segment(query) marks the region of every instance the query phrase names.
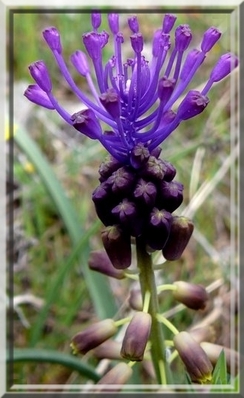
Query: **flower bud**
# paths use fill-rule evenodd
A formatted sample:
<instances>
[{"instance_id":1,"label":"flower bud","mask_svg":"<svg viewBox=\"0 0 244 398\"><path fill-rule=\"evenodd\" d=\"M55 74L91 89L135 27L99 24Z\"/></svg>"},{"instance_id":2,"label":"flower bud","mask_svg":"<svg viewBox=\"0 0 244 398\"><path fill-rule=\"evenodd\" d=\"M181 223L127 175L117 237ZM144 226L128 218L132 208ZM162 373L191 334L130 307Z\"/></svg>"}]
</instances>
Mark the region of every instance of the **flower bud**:
<instances>
[{"instance_id":1,"label":"flower bud","mask_svg":"<svg viewBox=\"0 0 244 398\"><path fill-rule=\"evenodd\" d=\"M161 102L164 106L167 103L171 96L175 87L176 80L172 78L169 78L165 76L164 76L159 80L158 87L158 96Z\"/></svg>"},{"instance_id":2,"label":"flower bud","mask_svg":"<svg viewBox=\"0 0 244 398\"><path fill-rule=\"evenodd\" d=\"M192 381L198 383L206 383L211 381L212 375L213 367L208 357L202 347L194 339L189 333L183 331L174 336L174 345L188 372Z\"/></svg>"},{"instance_id":3,"label":"flower bud","mask_svg":"<svg viewBox=\"0 0 244 398\"><path fill-rule=\"evenodd\" d=\"M188 47L192 38L192 34L189 25L185 24L181 24L183 25L178 26L175 31L175 46L178 51L185 51Z\"/></svg>"},{"instance_id":4,"label":"flower bud","mask_svg":"<svg viewBox=\"0 0 244 398\"><path fill-rule=\"evenodd\" d=\"M119 31L119 15L116 13L112 13L108 14L108 21L111 32L116 35Z\"/></svg>"},{"instance_id":5,"label":"flower bud","mask_svg":"<svg viewBox=\"0 0 244 398\"><path fill-rule=\"evenodd\" d=\"M160 161L161 160L154 157L155 156L150 156L141 173L141 177L146 179L161 180L163 179L164 175L164 167L162 167L162 165Z\"/></svg>"},{"instance_id":6,"label":"flower bud","mask_svg":"<svg viewBox=\"0 0 244 398\"><path fill-rule=\"evenodd\" d=\"M86 76L89 72L89 66L86 55L85 53L79 50L76 50L71 56L71 61L76 69L82 76Z\"/></svg>"},{"instance_id":7,"label":"flower bud","mask_svg":"<svg viewBox=\"0 0 244 398\"><path fill-rule=\"evenodd\" d=\"M92 14L91 12L91 21L93 29L97 30L100 27L101 23L101 13L97 12L93 12Z\"/></svg>"},{"instance_id":8,"label":"flower bud","mask_svg":"<svg viewBox=\"0 0 244 398\"><path fill-rule=\"evenodd\" d=\"M103 161L99 167L99 172L100 176L99 180L102 182L106 180L113 172L117 170L121 167L121 163L116 159L111 156L109 156Z\"/></svg>"},{"instance_id":9,"label":"flower bud","mask_svg":"<svg viewBox=\"0 0 244 398\"><path fill-rule=\"evenodd\" d=\"M164 176L164 180L168 182L172 181L174 178L176 174L176 170L174 166L171 163L164 160L161 160L162 164L163 162L165 172Z\"/></svg>"},{"instance_id":10,"label":"flower bud","mask_svg":"<svg viewBox=\"0 0 244 398\"><path fill-rule=\"evenodd\" d=\"M117 194L124 193L122 194L130 193L132 187L133 187L135 179L135 175L129 171L126 167L121 167L114 172L113 172L111 176L107 179L107 184L110 186L113 193Z\"/></svg>"},{"instance_id":11,"label":"flower bud","mask_svg":"<svg viewBox=\"0 0 244 398\"><path fill-rule=\"evenodd\" d=\"M135 198L138 202L139 203L148 207L151 208L153 207L155 202L157 193L157 189L155 185L151 182L150 181L148 182L142 179L139 179L137 183L136 187L134 191L134 196Z\"/></svg>"},{"instance_id":12,"label":"flower bud","mask_svg":"<svg viewBox=\"0 0 244 398\"><path fill-rule=\"evenodd\" d=\"M163 180L160 184L160 196L159 200L160 206L161 206L166 210L172 213L173 212L180 206L183 200L183 188L184 188L183 184L179 183L180 182L174 181L168 182Z\"/></svg>"},{"instance_id":13,"label":"flower bud","mask_svg":"<svg viewBox=\"0 0 244 398\"><path fill-rule=\"evenodd\" d=\"M137 236L141 234L143 223L143 221L138 213L138 210L134 203L126 198L125 197L118 205L113 208L111 212L115 217L116 222L120 224L124 231L128 232L129 234L133 236Z\"/></svg>"},{"instance_id":14,"label":"flower bud","mask_svg":"<svg viewBox=\"0 0 244 398\"><path fill-rule=\"evenodd\" d=\"M95 251L92 251L89 258L88 263L90 269L101 273L108 276L118 279L122 279L124 278L124 274L122 270L115 269L110 260L107 254L104 250L99 250Z\"/></svg>"},{"instance_id":15,"label":"flower bud","mask_svg":"<svg viewBox=\"0 0 244 398\"><path fill-rule=\"evenodd\" d=\"M202 55L200 50L196 49L192 49L194 50L189 51L186 57L186 59L183 65L182 69L180 73L180 79L184 81L185 80L186 80L188 76L191 72L194 65L200 56ZM203 58L202 63L204 59L205 58Z\"/></svg>"},{"instance_id":16,"label":"flower bud","mask_svg":"<svg viewBox=\"0 0 244 398\"><path fill-rule=\"evenodd\" d=\"M235 375L238 374L239 358L239 353L229 348L219 345L204 341L200 344L202 348L207 355L212 364L215 366L222 351L223 349L225 353L226 361L227 371L230 372ZM232 365L234 365L234 369L232 369Z\"/></svg>"},{"instance_id":17,"label":"flower bud","mask_svg":"<svg viewBox=\"0 0 244 398\"><path fill-rule=\"evenodd\" d=\"M130 235L123 232L118 226L114 225L115 226L110 226L104 229L101 234L104 247L109 257L111 262L116 269L124 269L128 268L131 264L131 246Z\"/></svg>"},{"instance_id":18,"label":"flower bud","mask_svg":"<svg viewBox=\"0 0 244 398\"><path fill-rule=\"evenodd\" d=\"M143 48L143 37L141 33L136 33L131 36L130 37L131 41L131 45L133 49L136 54L140 54L142 52Z\"/></svg>"},{"instance_id":19,"label":"flower bud","mask_svg":"<svg viewBox=\"0 0 244 398\"><path fill-rule=\"evenodd\" d=\"M107 373L102 377L96 385L103 385L105 386L95 390L100 392L105 391L120 391L122 387L118 385L124 385L122 384L124 384L129 380L132 375L133 372L131 367L126 363L122 362L120 362L115 366ZM113 390L106 388L106 385L114 385ZM117 385L119 386L117 388L116 385Z\"/></svg>"},{"instance_id":20,"label":"flower bud","mask_svg":"<svg viewBox=\"0 0 244 398\"><path fill-rule=\"evenodd\" d=\"M185 97L179 106L177 113L177 117L181 120L186 120L195 116L201 113L205 109L209 102L209 98L203 95L198 91L196 90L190 90L186 95Z\"/></svg>"},{"instance_id":21,"label":"flower bud","mask_svg":"<svg viewBox=\"0 0 244 398\"><path fill-rule=\"evenodd\" d=\"M35 62L30 65L29 66L29 70L31 75L41 89L46 93L47 93L51 92L52 88L52 83L49 74L48 70L44 62L40 60Z\"/></svg>"},{"instance_id":22,"label":"flower bud","mask_svg":"<svg viewBox=\"0 0 244 398\"><path fill-rule=\"evenodd\" d=\"M24 95L32 102L38 105L51 110L55 109L48 96L37 84L33 85L29 85L27 89L25 90Z\"/></svg>"},{"instance_id":23,"label":"flower bud","mask_svg":"<svg viewBox=\"0 0 244 398\"><path fill-rule=\"evenodd\" d=\"M210 27L204 34L203 39L201 45L201 49L204 53L209 52L214 45L219 39L221 35L221 32L215 27Z\"/></svg>"},{"instance_id":24,"label":"flower bud","mask_svg":"<svg viewBox=\"0 0 244 398\"><path fill-rule=\"evenodd\" d=\"M111 339L106 341L97 347L93 349L93 353L96 358L99 359L106 359L117 360L121 360L120 349L121 351L121 343L118 342Z\"/></svg>"},{"instance_id":25,"label":"flower bud","mask_svg":"<svg viewBox=\"0 0 244 398\"><path fill-rule=\"evenodd\" d=\"M75 355L76 354L86 354L90 350L96 347L114 335L117 331L117 327L115 321L112 319L106 319L99 322L94 323L82 331L78 333L72 338L71 347Z\"/></svg>"},{"instance_id":26,"label":"flower bud","mask_svg":"<svg viewBox=\"0 0 244 398\"><path fill-rule=\"evenodd\" d=\"M152 249L157 250L162 250L166 243L169 237L172 220L172 216L169 212L164 209L160 210L155 207L152 211L150 215L148 226L147 230L145 232L145 236L146 242Z\"/></svg>"},{"instance_id":27,"label":"flower bud","mask_svg":"<svg viewBox=\"0 0 244 398\"><path fill-rule=\"evenodd\" d=\"M139 169L144 165L146 164L150 156L149 150L141 143L139 143L132 149L130 158L130 162L133 168L138 169Z\"/></svg>"},{"instance_id":28,"label":"flower bud","mask_svg":"<svg viewBox=\"0 0 244 398\"><path fill-rule=\"evenodd\" d=\"M148 339L150 334L151 326L151 315L147 313L140 311L141 312L136 312L129 324L126 330L125 335L123 339L121 351L121 355L122 357L132 361L142 361L143 359L144 353Z\"/></svg>"},{"instance_id":29,"label":"flower bud","mask_svg":"<svg viewBox=\"0 0 244 398\"><path fill-rule=\"evenodd\" d=\"M177 288L177 289L173 291L173 295L176 300L182 303L188 307L189 308L195 310L204 309L206 305L206 303L209 298L209 296L206 290L203 286L198 285L182 281L177 281L173 283Z\"/></svg>"},{"instance_id":30,"label":"flower bud","mask_svg":"<svg viewBox=\"0 0 244 398\"><path fill-rule=\"evenodd\" d=\"M112 117L116 119L120 117L120 98L118 94L115 90L116 89L110 88L112 89L109 89L99 97L102 104L107 111Z\"/></svg>"},{"instance_id":31,"label":"flower bud","mask_svg":"<svg viewBox=\"0 0 244 398\"><path fill-rule=\"evenodd\" d=\"M46 28L43 32L43 36L49 47L52 51L57 51L60 55L62 52L62 48L61 44L59 31L54 27L48 27L50 28Z\"/></svg>"},{"instance_id":32,"label":"flower bud","mask_svg":"<svg viewBox=\"0 0 244 398\"><path fill-rule=\"evenodd\" d=\"M178 260L181 256L187 245L193 232L194 226L191 220L185 217L181 216L174 216L172 221L170 230L169 237L163 249L163 255L165 259L171 261Z\"/></svg>"},{"instance_id":33,"label":"flower bud","mask_svg":"<svg viewBox=\"0 0 244 398\"><path fill-rule=\"evenodd\" d=\"M172 29L177 18L175 15L171 14L165 14L163 21L163 24L162 29L164 33L168 34Z\"/></svg>"},{"instance_id":34,"label":"flower bud","mask_svg":"<svg viewBox=\"0 0 244 398\"><path fill-rule=\"evenodd\" d=\"M231 53L227 53L223 55L222 55L210 74L210 80L214 82L218 82L219 81L228 75L233 69L237 67L239 62L237 57Z\"/></svg>"},{"instance_id":35,"label":"flower bud","mask_svg":"<svg viewBox=\"0 0 244 398\"><path fill-rule=\"evenodd\" d=\"M129 300L129 304L131 308L137 311L142 311L143 307L143 303L141 291L140 289L132 289L130 292Z\"/></svg>"},{"instance_id":36,"label":"flower bud","mask_svg":"<svg viewBox=\"0 0 244 398\"><path fill-rule=\"evenodd\" d=\"M128 20L128 24L130 28L133 33L138 33L139 31L139 25L138 20L136 16L131 16L133 17L129 17Z\"/></svg>"},{"instance_id":37,"label":"flower bud","mask_svg":"<svg viewBox=\"0 0 244 398\"><path fill-rule=\"evenodd\" d=\"M90 109L86 109L76 113L71 116L71 120L75 129L82 133L91 139L98 139L100 138L102 134L102 130L99 122L96 117L94 112Z\"/></svg>"},{"instance_id":38,"label":"flower bud","mask_svg":"<svg viewBox=\"0 0 244 398\"><path fill-rule=\"evenodd\" d=\"M103 182L93 191L92 195L92 199L94 203L97 215L105 226L107 226L112 225L115 221L114 217L111 212L112 209L115 205L116 201L114 197L111 193L107 183Z\"/></svg>"}]
</instances>

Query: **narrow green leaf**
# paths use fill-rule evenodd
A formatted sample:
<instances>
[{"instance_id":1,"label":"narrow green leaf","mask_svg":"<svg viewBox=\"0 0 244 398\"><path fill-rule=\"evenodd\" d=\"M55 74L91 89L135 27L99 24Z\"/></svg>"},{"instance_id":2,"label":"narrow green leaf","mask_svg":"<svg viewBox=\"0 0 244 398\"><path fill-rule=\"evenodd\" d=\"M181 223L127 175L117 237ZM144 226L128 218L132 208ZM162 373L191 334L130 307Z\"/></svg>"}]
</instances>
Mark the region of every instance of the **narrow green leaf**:
<instances>
[{"instance_id":1,"label":"narrow green leaf","mask_svg":"<svg viewBox=\"0 0 244 398\"><path fill-rule=\"evenodd\" d=\"M90 271L87 265L87 259L89 247L88 237L90 236L90 231L86 235L79 222L79 218L71 203L65 194L63 189L56 177L56 176L44 155L36 144L24 129L17 125L14 138L17 145L26 155L35 168L54 203L63 221L68 232L73 245L77 245L67 261L67 265L63 265L57 275L57 279L54 284L50 289L54 290L56 294L59 286L64 276L74 262L74 258L77 259L77 254L82 254L79 260L82 265L82 271L86 280L88 289L97 314L100 318L111 317L116 313L116 307L113 295L105 277L94 273ZM40 316L42 324L45 320L44 314L47 315L47 310L53 301L57 296L50 293L46 306ZM32 343L37 342L38 338L37 328L39 328L39 335L41 332L41 323L37 323L35 327Z\"/></svg>"},{"instance_id":2,"label":"narrow green leaf","mask_svg":"<svg viewBox=\"0 0 244 398\"><path fill-rule=\"evenodd\" d=\"M212 384L217 385L215 384L223 385L228 384L228 378L226 362L226 358L225 354L224 349L223 349L220 354L214 369L213 374L212 380Z\"/></svg>"},{"instance_id":3,"label":"narrow green leaf","mask_svg":"<svg viewBox=\"0 0 244 398\"><path fill-rule=\"evenodd\" d=\"M71 369L71 370L76 371L83 376L96 382L100 379L100 377L93 368L89 365L85 363L80 359L68 354L62 353L54 350L36 349L32 349L25 348L27 349L15 349L13 355L12 359L8 354L7 359L8 363L12 360L15 362L37 362L37 364L41 362L57 364L64 366Z\"/></svg>"}]
</instances>

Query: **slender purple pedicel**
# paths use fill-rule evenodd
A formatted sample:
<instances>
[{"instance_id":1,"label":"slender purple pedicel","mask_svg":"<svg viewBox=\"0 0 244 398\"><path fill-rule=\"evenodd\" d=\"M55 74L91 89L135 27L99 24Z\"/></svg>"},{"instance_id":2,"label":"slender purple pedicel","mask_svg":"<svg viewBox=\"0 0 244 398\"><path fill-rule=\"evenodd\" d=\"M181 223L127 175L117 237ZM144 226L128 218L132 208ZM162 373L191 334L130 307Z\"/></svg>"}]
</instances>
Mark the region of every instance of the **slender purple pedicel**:
<instances>
[{"instance_id":1,"label":"slender purple pedicel","mask_svg":"<svg viewBox=\"0 0 244 398\"><path fill-rule=\"evenodd\" d=\"M152 58L149 63L143 54L144 49L143 40L137 16L128 17L128 25L132 33L130 37L133 57L123 60L122 51L125 36L120 32L119 15L115 13L108 14L108 24L113 36L114 54L107 62L103 62L103 50L109 39L109 34L105 31L99 31L101 23L101 13L93 12L90 17L93 31L83 34L83 42L90 60L87 59L86 54L79 50L75 51L71 56L71 60L75 68L86 80L93 97L92 100L77 87L67 67L62 55L62 46L58 30L54 27L50 27L44 30L43 36L54 56L61 73L72 90L88 109L84 111L71 115L59 104L52 92L52 83L46 66L43 61L38 61L29 66L30 72L37 84L29 86L25 92L25 96L34 103L51 110L55 109L66 122L72 125L80 132L93 139L98 139L108 152L121 163L127 165L138 168L138 161L131 155L138 144L142 145L150 152L154 151L179 125L182 121L193 117L202 112L210 101L206 96L213 84L226 77L238 64L238 58L231 53L223 54L214 67L207 83L201 93L193 90L186 92L185 96L177 109L171 110L175 103L185 91L208 53L219 39L221 34L217 28L211 27L205 31L201 42L200 49L187 50L192 38L192 32L187 24L178 25L175 30L173 44L171 42L170 35L176 20L176 15L166 14L163 19L161 28L155 31L152 42ZM97 78L95 83L91 76L91 63L93 67ZM109 126L103 133L100 121L104 122Z\"/></svg>"}]
</instances>

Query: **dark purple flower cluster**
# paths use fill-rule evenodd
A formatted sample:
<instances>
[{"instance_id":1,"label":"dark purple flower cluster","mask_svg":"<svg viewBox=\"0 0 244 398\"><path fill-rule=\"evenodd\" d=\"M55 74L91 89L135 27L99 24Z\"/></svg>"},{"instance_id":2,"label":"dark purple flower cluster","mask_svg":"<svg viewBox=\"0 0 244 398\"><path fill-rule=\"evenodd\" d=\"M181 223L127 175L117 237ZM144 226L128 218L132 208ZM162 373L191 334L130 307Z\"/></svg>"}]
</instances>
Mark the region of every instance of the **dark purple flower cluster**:
<instances>
[{"instance_id":1,"label":"dark purple flower cluster","mask_svg":"<svg viewBox=\"0 0 244 398\"><path fill-rule=\"evenodd\" d=\"M104 65L103 58L103 50L109 40L109 34L105 31L98 31L101 24L101 13L91 13L92 31L83 35L83 43L94 69L96 78L96 85L93 81L90 64L85 53L79 50L75 51L71 56L71 62L80 75L85 78L93 97L93 101L77 87L62 55L62 48L59 31L53 26L44 30L43 35L55 58L62 75L72 90L87 108L73 115L69 114L58 102L53 93L52 83L47 67L43 61L37 61L29 66L30 72L36 83L29 86L25 92L25 96L31 101L46 108L57 111L65 121L87 137L99 140L111 155L121 163L125 165L134 165L133 153L135 148L141 143L151 152L161 144L177 127L182 121L193 117L201 113L210 101L207 95L212 85L227 76L238 63L236 56L230 53L224 54L213 68L208 81L202 91L192 90L186 92L188 86L207 55L222 34L216 27L211 27L205 32L199 49L192 49L187 52L192 38L192 33L189 25L183 24L176 27L172 46L170 34L177 18L173 15L167 13L163 19L161 28L155 31L152 42L152 57L150 63L143 54L144 42L136 15L128 18L128 25L131 31L130 39L132 50L132 57L125 60L122 57L122 45L125 41L119 25L119 15L114 13L108 14L108 22L113 38L114 54ZM185 95L177 109L173 109L175 102L183 95ZM105 123L106 127L101 126L100 122Z\"/></svg>"},{"instance_id":2,"label":"dark purple flower cluster","mask_svg":"<svg viewBox=\"0 0 244 398\"><path fill-rule=\"evenodd\" d=\"M166 258L173 261L181 255L193 231L193 225L188 223L184 224L184 220L171 214L181 205L183 198L183 184L174 180L176 170L172 164L159 158L160 150L156 149L150 153L142 144L138 144L132 151L133 166L129 165L123 165L112 157L102 163L99 170L100 176L100 184L93 193L92 197L98 216L106 227L102 233L103 244L112 263L117 268L127 268L131 263L130 237L140 237L151 250L162 250ZM183 249L174 246L183 241ZM171 230L176 235L171 238Z\"/></svg>"}]
</instances>

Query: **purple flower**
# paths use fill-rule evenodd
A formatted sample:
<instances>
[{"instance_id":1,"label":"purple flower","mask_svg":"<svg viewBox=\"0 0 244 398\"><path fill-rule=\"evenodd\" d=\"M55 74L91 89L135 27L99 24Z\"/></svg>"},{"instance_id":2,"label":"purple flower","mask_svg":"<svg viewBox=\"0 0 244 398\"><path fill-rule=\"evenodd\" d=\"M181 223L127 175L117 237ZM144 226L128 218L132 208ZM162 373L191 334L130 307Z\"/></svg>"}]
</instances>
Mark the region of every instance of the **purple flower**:
<instances>
[{"instance_id":1,"label":"purple flower","mask_svg":"<svg viewBox=\"0 0 244 398\"><path fill-rule=\"evenodd\" d=\"M108 23L112 36L112 45L114 49L114 55L104 63L103 56L104 47L109 44L109 34L105 31L98 31L101 24L101 14L97 11L91 15L92 32L83 33L83 41L88 57L82 51L78 50L71 55L71 60L74 67L86 80L92 97L86 95L76 84L63 58L60 35L57 29L53 27L45 29L43 33L44 38L52 52L62 75L72 90L86 108L88 112L81 112L71 115L59 104L54 95L51 81L46 64L42 61L38 61L29 66L30 72L36 84L28 87L24 95L31 101L48 109L55 109L65 121L82 133L90 138L99 140L109 153L122 164L138 168L138 162L135 162L134 149L140 144L147 148L150 155L177 127L180 123L201 113L209 103L208 93L213 84L226 77L238 64L238 58L232 53L223 54L214 67L204 88L201 92L195 90L187 91L188 87L208 53L219 39L221 35L220 31L214 27L207 29L203 36L200 49L188 49L193 35L188 24L183 24L176 27L170 38L176 19L174 15L166 14L162 22L161 28L157 29L152 39L152 55L151 60L147 60L143 54L144 48L144 42L137 17L133 16L128 18L128 24L130 31L131 57L127 59L123 58L122 46L124 42L124 36L120 30L119 15L115 13L108 14ZM183 94L184 96L177 109L175 103ZM91 70L93 64L96 80L92 79ZM110 127L102 130L101 122Z\"/></svg>"}]
</instances>

